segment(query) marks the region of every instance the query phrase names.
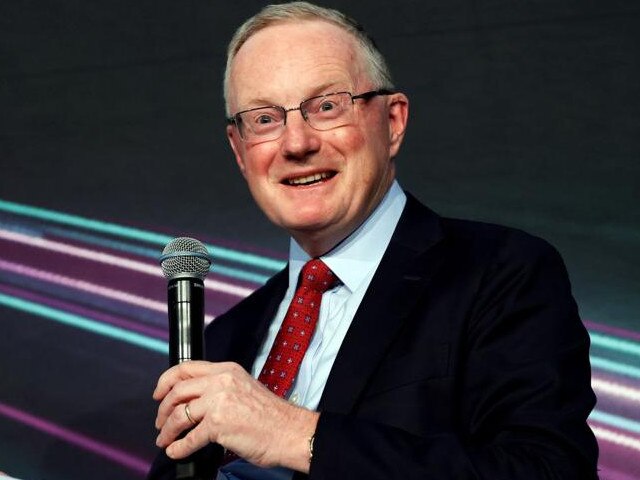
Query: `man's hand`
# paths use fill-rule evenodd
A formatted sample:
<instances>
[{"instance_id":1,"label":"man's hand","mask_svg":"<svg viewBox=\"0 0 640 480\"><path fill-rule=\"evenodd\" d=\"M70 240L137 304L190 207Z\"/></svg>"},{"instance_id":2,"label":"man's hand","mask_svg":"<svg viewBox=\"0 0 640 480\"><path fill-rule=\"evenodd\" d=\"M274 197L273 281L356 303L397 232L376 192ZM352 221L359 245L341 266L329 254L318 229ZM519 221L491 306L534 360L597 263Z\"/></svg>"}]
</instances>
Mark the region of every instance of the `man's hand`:
<instances>
[{"instance_id":1,"label":"man's hand","mask_svg":"<svg viewBox=\"0 0 640 480\"><path fill-rule=\"evenodd\" d=\"M236 363L214 363L202 361L188 361L173 367L162 374L152 397L160 402L155 425L160 431L156 441L158 446L166 449L167 455L174 459L184 458L211 442L216 442L248 461L261 467L282 466L308 473L309 463L308 439L315 431L319 414L293 405L272 393ZM192 428L184 438L178 439L179 433ZM196 426L191 422L186 413L185 405L189 405L189 413Z\"/></svg>"}]
</instances>

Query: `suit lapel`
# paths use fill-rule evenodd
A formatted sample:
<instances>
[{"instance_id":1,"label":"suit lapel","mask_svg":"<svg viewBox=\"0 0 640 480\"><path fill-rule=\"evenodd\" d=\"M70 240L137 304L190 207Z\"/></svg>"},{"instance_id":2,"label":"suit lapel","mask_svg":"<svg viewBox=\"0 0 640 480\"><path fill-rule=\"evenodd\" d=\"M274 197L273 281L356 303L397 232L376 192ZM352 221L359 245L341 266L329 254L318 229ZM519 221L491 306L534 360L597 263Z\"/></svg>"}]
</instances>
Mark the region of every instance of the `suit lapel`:
<instances>
[{"instance_id":1,"label":"suit lapel","mask_svg":"<svg viewBox=\"0 0 640 480\"><path fill-rule=\"evenodd\" d=\"M228 321L232 324L231 341L228 353L225 357L242 365L247 371L251 371L256 356L265 336L269 326L286 291L288 283L288 267L273 277L260 289L253 294L246 303L242 304L242 308L235 311Z\"/></svg>"},{"instance_id":2,"label":"suit lapel","mask_svg":"<svg viewBox=\"0 0 640 480\"><path fill-rule=\"evenodd\" d=\"M336 358L322 396L319 409L340 413L350 412L404 320L427 287L435 264L439 263L433 247L442 238L438 216L408 194L407 203L389 245L358 309Z\"/></svg>"}]
</instances>

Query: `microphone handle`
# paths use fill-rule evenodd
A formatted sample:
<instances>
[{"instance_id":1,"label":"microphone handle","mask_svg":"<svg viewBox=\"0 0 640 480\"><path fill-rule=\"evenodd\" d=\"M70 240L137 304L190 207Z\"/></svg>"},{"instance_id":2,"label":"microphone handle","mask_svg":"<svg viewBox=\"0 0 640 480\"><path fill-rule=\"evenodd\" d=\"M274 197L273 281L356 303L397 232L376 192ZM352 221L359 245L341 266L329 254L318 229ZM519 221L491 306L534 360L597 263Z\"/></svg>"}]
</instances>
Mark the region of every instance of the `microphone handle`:
<instances>
[{"instance_id":1,"label":"microphone handle","mask_svg":"<svg viewBox=\"0 0 640 480\"><path fill-rule=\"evenodd\" d=\"M170 365L172 366L188 360L204 360L204 285L202 279L190 277L171 279L168 285L169 344L169 351ZM176 480L205 480L203 473L206 470L202 459L198 459L198 451L187 458L176 461ZM186 430L181 436L186 435Z\"/></svg>"},{"instance_id":2,"label":"microphone handle","mask_svg":"<svg viewBox=\"0 0 640 480\"><path fill-rule=\"evenodd\" d=\"M204 360L204 284L202 280L197 278L177 278L169 281L168 288L169 340L169 352L170 362L172 366L187 360Z\"/></svg>"}]
</instances>

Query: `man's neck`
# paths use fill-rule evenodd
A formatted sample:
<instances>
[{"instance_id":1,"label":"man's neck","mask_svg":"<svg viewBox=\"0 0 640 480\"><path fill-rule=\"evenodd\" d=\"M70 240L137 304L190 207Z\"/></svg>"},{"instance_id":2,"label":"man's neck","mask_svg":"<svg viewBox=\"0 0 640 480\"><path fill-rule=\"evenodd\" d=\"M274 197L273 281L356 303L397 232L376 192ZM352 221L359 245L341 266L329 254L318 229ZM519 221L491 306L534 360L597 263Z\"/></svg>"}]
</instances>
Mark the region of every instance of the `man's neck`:
<instances>
[{"instance_id":1,"label":"man's neck","mask_svg":"<svg viewBox=\"0 0 640 480\"><path fill-rule=\"evenodd\" d=\"M354 222L355 226L341 231L327 233L326 230L319 233L306 231L302 232L291 232L292 240L297 244L298 248L303 250L311 258L318 258L340 247L343 243L349 239L375 215L390 194L393 186L395 192L394 197L399 193L402 194L402 190L394 179L385 193L369 212L368 211L360 221Z\"/></svg>"},{"instance_id":2,"label":"man's neck","mask_svg":"<svg viewBox=\"0 0 640 480\"><path fill-rule=\"evenodd\" d=\"M341 228L338 227L315 231L311 230L295 231L290 231L289 233L302 249L312 258L317 258L329 252L338 246L362 225L375 211L380 205L396 180L392 179L388 186L375 202L361 215L345 226Z\"/></svg>"},{"instance_id":3,"label":"man's neck","mask_svg":"<svg viewBox=\"0 0 640 480\"><path fill-rule=\"evenodd\" d=\"M312 258L317 258L325 254L333 249L351 234L351 230L347 233L341 232L337 232L331 235L326 232L305 232L301 234L296 232L292 232L291 235L307 254Z\"/></svg>"}]
</instances>

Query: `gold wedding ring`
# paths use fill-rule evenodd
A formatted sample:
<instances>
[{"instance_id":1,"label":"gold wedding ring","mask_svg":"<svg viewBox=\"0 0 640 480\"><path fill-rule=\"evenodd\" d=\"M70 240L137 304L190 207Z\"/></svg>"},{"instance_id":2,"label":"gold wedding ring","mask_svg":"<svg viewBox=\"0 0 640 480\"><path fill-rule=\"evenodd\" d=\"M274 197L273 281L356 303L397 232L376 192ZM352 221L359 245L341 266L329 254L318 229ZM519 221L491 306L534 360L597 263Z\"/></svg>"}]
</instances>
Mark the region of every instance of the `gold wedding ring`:
<instances>
[{"instance_id":1,"label":"gold wedding ring","mask_svg":"<svg viewBox=\"0 0 640 480\"><path fill-rule=\"evenodd\" d=\"M187 419L194 425L197 425L197 423L192 417L190 413L190 410L189 403L186 403L184 408Z\"/></svg>"}]
</instances>

